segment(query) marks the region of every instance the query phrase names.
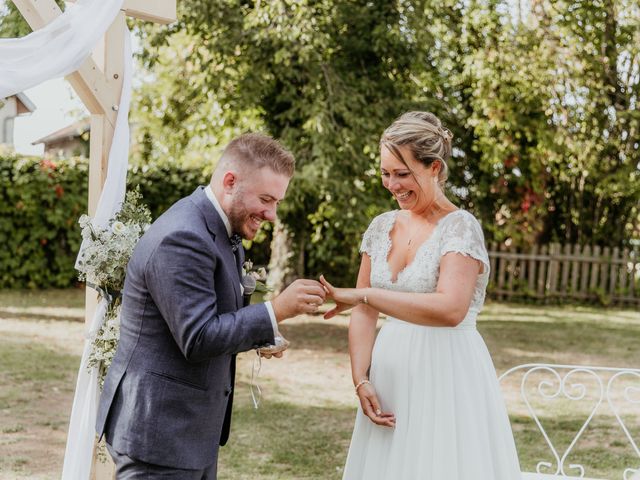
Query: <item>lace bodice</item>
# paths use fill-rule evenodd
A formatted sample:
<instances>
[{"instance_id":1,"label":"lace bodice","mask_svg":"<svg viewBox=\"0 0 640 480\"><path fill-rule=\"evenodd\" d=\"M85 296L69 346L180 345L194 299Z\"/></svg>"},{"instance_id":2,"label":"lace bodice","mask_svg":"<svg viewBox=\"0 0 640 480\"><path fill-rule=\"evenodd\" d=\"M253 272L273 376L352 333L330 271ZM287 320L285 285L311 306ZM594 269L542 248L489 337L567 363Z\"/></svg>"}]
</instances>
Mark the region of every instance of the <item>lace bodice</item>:
<instances>
[{"instance_id":1,"label":"lace bodice","mask_svg":"<svg viewBox=\"0 0 640 480\"><path fill-rule=\"evenodd\" d=\"M396 281L392 281L392 273L388 264L388 256L392 245L390 234L399 212L395 210L380 215L373 220L364 234L360 250L367 253L371 259L371 273L370 278L371 286L390 290L416 292L435 292L438 280L441 256L453 251L474 258L484 263L483 272L477 276L474 294L467 315L460 325L475 326L475 320L484 302L490 267L481 226L474 216L465 210L457 210L448 214L440 220L429 238L418 247L414 260L398 273Z\"/></svg>"}]
</instances>

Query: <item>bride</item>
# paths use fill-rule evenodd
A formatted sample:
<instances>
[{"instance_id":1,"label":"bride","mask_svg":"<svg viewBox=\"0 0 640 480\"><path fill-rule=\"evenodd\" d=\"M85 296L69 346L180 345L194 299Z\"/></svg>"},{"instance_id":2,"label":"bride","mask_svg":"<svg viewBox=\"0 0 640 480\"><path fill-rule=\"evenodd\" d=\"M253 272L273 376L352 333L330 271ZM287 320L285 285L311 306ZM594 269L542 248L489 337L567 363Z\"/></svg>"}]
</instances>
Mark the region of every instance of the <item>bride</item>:
<instances>
[{"instance_id":1,"label":"bride","mask_svg":"<svg viewBox=\"0 0 640 480\"><path fill-rule=\"evenodd\" d=\"M401 116L383 133L380 144L382 182L398 202L400 209L384 213L373 220L364 235L361 247L362 257L356 288L335 288L326 279L321 278L329 297L334 299L337 306L326 314L326 318L353 307L349 329L349 346L355 391L360 401L343 480L405 479L456 480L515 480L520 478L518 458L508 418L490 355L476 327L476 320L484 301L489 274L489 262L480 225L473 215L450 202L443 193L452 136L435 115L424 112L409 112ZM381 312L387 318L376 339L376 322Z\"/></svg>"}]
</instances>

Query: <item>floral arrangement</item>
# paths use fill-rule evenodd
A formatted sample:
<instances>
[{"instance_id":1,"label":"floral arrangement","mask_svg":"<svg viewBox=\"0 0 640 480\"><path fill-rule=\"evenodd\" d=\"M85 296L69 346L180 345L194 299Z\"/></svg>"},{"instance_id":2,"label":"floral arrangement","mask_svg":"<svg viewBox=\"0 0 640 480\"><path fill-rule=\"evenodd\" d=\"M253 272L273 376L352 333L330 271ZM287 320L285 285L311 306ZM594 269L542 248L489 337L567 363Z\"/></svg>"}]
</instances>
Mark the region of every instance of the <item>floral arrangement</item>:
<instances>
[{"instance_id":1,"label":"floral arrangement","mask_svg":"<svg viewBox=\"0 0 640 480\"><path fill-rule=\"evenodd\" d=\"M121 293L123 288L127 265L136 244L151 222L151 212L141 201L142 197L138 189L127 193L120 211L110 219L106 227L100 228L93 225L90 216L82 215L79 220L84 242L84 247L77 263L79 279L98 291L101 298L107 301L106 313L104 323L92 339L92 350L88 360L88 369L97 367L99 383L102 389L107 370L114 356L119 338L119 316L121 304Z\"/></svg>"},{"instance_id":2,"label":"floral arrangement","mask_svg":"<svg viewBox=\"0 0 640 480\"><path fill-rule=\"evenodd\" d=\"M255 292L266 293L273 290L266 285L267 278L267 273L265 268L261 267L255 270L251 261L248 260L244 262L242 269L242 275L243 277L247 276L251 277L255 280L256 284Z\"/></svg>"}]
</instances>

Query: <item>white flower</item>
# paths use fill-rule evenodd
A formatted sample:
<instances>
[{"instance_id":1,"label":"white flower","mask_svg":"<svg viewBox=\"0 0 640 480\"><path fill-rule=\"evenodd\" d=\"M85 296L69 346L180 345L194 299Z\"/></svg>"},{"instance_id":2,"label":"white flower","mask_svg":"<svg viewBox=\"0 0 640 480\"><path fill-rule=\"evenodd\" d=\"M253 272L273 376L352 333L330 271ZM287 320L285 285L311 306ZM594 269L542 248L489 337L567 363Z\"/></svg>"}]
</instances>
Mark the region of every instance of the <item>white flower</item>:
<instances>
[{"instance_id":1,"label":"white flower","mask_svg":"<svg viewBox=\"0 0 640 480\"><path fill-rule=\"evenodd\" d=\"M84 214L82 215L81 215L78 221L79 224L82 229L83 227L83 229L89 225L91 221L91 219L88 215Z\"/></svg>"},{"instance_id":2,"label":"white flower","mask_svg":"<svg viewBox=\"0 0 640 480\"><path fill-rule=\"evenodd\" d=\"M260 267L257 271L260 280L265 281L266 281L267 277L267 273L265 268L264 267Z\"/></svg>"},{"instance_id":3,"label":"white flower","mask_svg":"<svg viewBox=\"0 0 640 480\"><path fill-rule=\"evenodd\" d=\"M127 229L124 223L123 223L119 221L115 221L112 226L111 228L113 233L117 235L121 235L125 233Z\"/></svg>"}]
</instances>

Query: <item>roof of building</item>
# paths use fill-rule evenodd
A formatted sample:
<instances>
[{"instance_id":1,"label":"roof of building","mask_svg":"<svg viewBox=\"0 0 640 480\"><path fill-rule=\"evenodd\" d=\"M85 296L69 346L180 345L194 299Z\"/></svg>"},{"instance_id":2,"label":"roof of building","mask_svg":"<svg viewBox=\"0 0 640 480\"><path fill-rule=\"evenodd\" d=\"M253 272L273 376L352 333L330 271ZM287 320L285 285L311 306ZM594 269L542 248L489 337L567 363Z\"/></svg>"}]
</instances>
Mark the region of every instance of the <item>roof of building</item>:
<instances>
[{"instance_id":1,"label":"roof of building","mask_svg":"<svg viewBox=\"0 0 640 480\"><path fill-rule=\"evenodd\" d=\"M18 114L21 115L33 113L37 108L33 102L22 92L15 95L20 103L18 107Z\"/></svg>"},{"instance_id":2,"label":"roof of building","mask_svg":"<svg viewBox=\"0 0 640 480\"><path fill-rule=\"evenodd\" d=\"M33 142L32 145L36 145L41 143L48 144L57 141L79 137L86 132L90 130L90 118L85 118L76 122L50 134Z\"/></svg>"},{"instance_id":3,"label":"roof of building","mask_svg":"<svg viewBox=\"0 0 640 480\"><path fill-rule=\"evenodd\" d=\"M0 102L4 102L4 101L12 98L16 98L16 106L17 116L29 115L35 111L36 107L34 103L22 92L4 98L0 98ZM0 103L0 107L3 107L2 103Z\"/></svg>"}]
</instances>

